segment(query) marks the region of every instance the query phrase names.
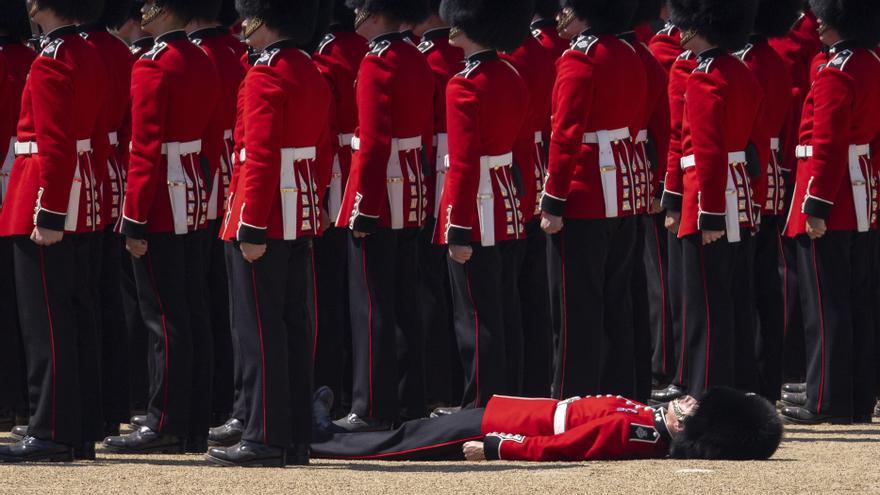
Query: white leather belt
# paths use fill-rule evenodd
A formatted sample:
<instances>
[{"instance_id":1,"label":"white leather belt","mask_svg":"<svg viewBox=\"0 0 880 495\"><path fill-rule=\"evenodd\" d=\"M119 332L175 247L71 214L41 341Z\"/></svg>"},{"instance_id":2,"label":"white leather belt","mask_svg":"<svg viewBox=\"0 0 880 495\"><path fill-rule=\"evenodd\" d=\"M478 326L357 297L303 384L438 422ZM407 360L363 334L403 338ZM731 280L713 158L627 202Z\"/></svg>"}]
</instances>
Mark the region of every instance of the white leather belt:
<instances>
[{"instance_id":1,"label":"white leather belt","mask_svg":"<svg viewBox=\"0 0 880 495\"><path fill-rule=\"evenodd\" d=\"M477 198L478 214L481 233L481 245L486 247L495 245L495 205L493 185L493 180L490 171L512 166L513 157L512 152L501 155L489 156L482 156L480 159L480 173L479 186Z\"/></svg>"},{"instance_id":2,"label":"white leather belt","mask_svg":"<svg viewBox=\"0 0 880 495\"><path fill-rule=\"evenodd\" d=\"M725 193L725 218L727 242L734 243L741 241L739 216L738 192L732 169L728 166L727 175L727 185ZM738 164L746 162L746 151L728 152L728 165ZM686 169L691 168L696 166L695 155L689 155L681 158L681 169Z\"/></svg>"},{"instance_id":3,"label":"white leather belt","mask_svg":"<svg viewBox=\"0 0 880 495\"><path fill-rule=\"evenodd\" d=\"M435 219L439 217L440 202L445 184L445 177L448 167L448 133L438 133L435 137L435 192L434 217Z\"/></svg>"},{"instance_id":4,"label":"white leather belt","mask_svg":"<svg viewBox=\"0 0 880 495\"><path fill-rule=\"evenodd\" d=\"M870 144L862 145L850 145L848 151L848 165L851 184L853 192L853 196L858 232L867 232L870 227L870 220L871 198L869 192L869 180L866 176L866 171L869 175L871 165L869 160L867 164L868 171L863 170L861 164L861 158L866 157L870 159Z\"/></svg>"},{"instance_id":5,"label":"white leather belt","mask_svg":"<svg viewBox=\"0 0 880 495\"><path fill-rule=\"evenodd\" d=\"M283 235L285 240L296 240L298 228L298 210L303 209L303 221L310 220L305 214L306 207L310 210L317 206L314 192L316 187L312 169L307 165L304 170L297 171L296 163L307 160L312 160L316 158L317 148L313 147L289 148L282 148L281 155L280 190L281 198ZM303 201L302 193L306 193L308 201Z\"/></svg>"},{"instance_id":6,"label":"white leather belt","mask_svg":"<svg viewBox=\"0 0 880 495\"><path fill-rule=\"evenodd\" d=\"M346 133L344 134L339 134L338 137L340 147L348 147L352 146L352 142L354 138L354 133Z\"/></svg>"},{"instance_id":7,"label":"white leather belt","mask_svg":"<svg viewBox=\"0 0 880 495\"><path fill-rule=\"evenodd\" d=\"M231 129L228 129L224 130L223 138L226 140L232 140L233 138L233 132Z\"/></svg>"},{"instance_id":8,"label":"white leather belt","mask_svg":"<svg viewBox=\"0 0 880 495\"><path fill-rule=\"evenodd\" d=\"M173 155L182 156L199 153L201 152L202 140L194 140L196 141L182 142L176 142L162 143L161 152L164 155Z\"/></svg>"},{"instance_id":9,"label":"white leather belt","mask_svg":"<svg viewBox=\"0 0 880 495\"><path fill-rule=\"evenodd\" d=\"M16 156L38 154L38 146L36 142L30 141L32 142L15 142L14 147L14 152ZM83 153L92 151L91 139L76 140L76 147L77 153Z\"/></svg>"},{"instance_id":10,"label":"white leather belt","mask_svg":"<svg viewBox=\"0 0 880 495\"><path fill-rule=\"evenodd\" d=\"M405 223L404 212L404 172L412 184L416 182L412 171L408 165L401 162L400 152L406 152L422 148L422 140L421 136L406 138L394 138L391 142L391 150L386 173L387 191L391 215L391 229L402 229ZM359 138L355 137L352 141L352 149L357 150L360 144ZM415 172L421 175L421 167Z\"/></svg>"},{"instance_id":11,"label":"white leather belt","mask_svg":"<svg viewBox=\"0 0 880 495\"><path fill-rule=\"evenodd\" d=\"M420 136L408 138L392 138L392 146L396 145L396 149L399 151L408 151L422 147L422 140ZM358 151L360 148L361 139L355 136L351 138L351 146L353 150Z\"/></svg>"},{"instance_id":12,"label":"white leather belt","mask_svg":"<svg viewBox=\"0 0 880 495\"><path fill-rule=\"evenodd\" d=\"M646 143L648 140L648 133L647 129L643 129L638 132L638 133L635 139L635 143Z\"/></svg>"},{"instance_id":13,"label":"white leather belt","mask_svg":"<svg viewBox=\"0 0 880 495\"><path fill-rule=\"evenodd\" d=\"M201 152L201 140L185 142L173 142L163 143L161 147L161 153L167 156L167 184L171 206L174 230L176 235L183 235L188 233L188 194L192 184L192 180L188 178L184 170L181 157ZM199 201L199 197L195 197L195 201Z\"/></svg>"},{"instance_id":14,"label":"white leather belt","mask_svg":"<svg viewBox=\"0 0 880 495\"><path fill-rule=\"evenodd\" d=\"M536 131L534 136L534 140L535 144L542 144L543 142L543 133L540 131Z\"/></svg>"},{"instance_id":15,"label":"white leather belt","mask_svg":"<svg viewBox=\"0 0 880 495\"><path fill-rule=\"evenodd\" d=\"M115 132L109 132L108 135L109 144L112 146L118 146L119 142L118 136L118 132L113 131Z\"/></svg>"},{"instance_id":16,"label":"white leather belt","mask_svg":"<svg viewBox=\"0 0 880 495\"><path fill-rule=\"evenodd\" d=\"M585 133L583 137L583 144L600 144L602 136L605 135L609 141L619 141L630 137L629 128L618 128L620 129L591 132Z\"/></svg>"},{"instance_id":17,"label":"white leather belt","mask_svg":"<svg viewBox=\"0 0 880 495\"><path fill-rule=\"evenodd\" d=\"M554 434L558 435L566 432L567 426L567 411L571 403L581 399L578 397L573 397L566 400L558 402L555 409L553 422Z\"/></svg>"},{"instance_id":18,"label":"white leather belt","mask_svg":"<svg viewBox=\"0 0 880 495\"><path fill-rule=\"evenodd\" d=\"M795 150L796 158L801 159L809 158L813 156L813 145L798 145Z\"/></svg>"},{"instance_id":19,"label":"white leather belt","mask_svg":"<svg viewBox=\"0 0 880 495\"><path fill-rule=\"evenodd\" d=\"M616 218L618 214L618 167L614 155L613 144L630 138L630 132L628 128L621 128L612 130L603 130L585 133L582 140L584 144L599 144L599 168L605 206L605 214L607 218Z\"/></svg>"},{"instance_id":20,"label":"white leather belt","mask_svg":"<svg viewBox=\"0 0 880 495\"><path fill-rule=\"evenodd\" d=\"M780 139L778 138L771 138L770 143L770 150L778 152L780 149Z\"/></svg>"},{"instance_id":21,"label":"white leather belt","mask_svg":"<svg viewBox=\"0 0 880 495\"><path fill-rule=\"evenodd\" d=\"M732 152L728 153L728 164L745 163L746 161L746 154L743 150L739 152ZM695 155L689 155L681 158L681 168L684 169L695 167L696 164L695 159Z\"/></svg>"}]
</instances>

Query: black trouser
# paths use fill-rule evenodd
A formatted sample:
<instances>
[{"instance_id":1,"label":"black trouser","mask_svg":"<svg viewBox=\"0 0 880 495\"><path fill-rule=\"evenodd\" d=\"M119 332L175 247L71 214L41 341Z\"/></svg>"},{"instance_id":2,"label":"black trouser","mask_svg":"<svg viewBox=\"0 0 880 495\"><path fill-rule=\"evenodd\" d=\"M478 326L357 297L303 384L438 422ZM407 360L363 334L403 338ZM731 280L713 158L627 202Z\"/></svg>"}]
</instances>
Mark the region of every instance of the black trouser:
<instances>
[{"instance_id":1,"label":"black trouser","mask_svg":"<svg viewBox=\"0 0 880 495\"><path fill-rule=\"evenodd\" d=\"M633 252L632 274L631 281L633 317L634 387L633 399L646 404L652 391L652 337L649 300L647 267L645 258L647 249L645 242L647 222L652 220L645 214L635 217L635 225L636 231Z\"/></svg>"},{"instance_id":2,"label":"black trouser","mask_svg":"<svg viewBox=\"0 0 880 495\"><path fill-rule=\"evenodd\" d=\"M362 417L392 420L398 417L402 409L407 417L419 417L424 409L423 361L424 341L420 323L417 285L418 277L417 241L418 229L391 230L381 229L363 239L356 239L349 233L348 257L350 310L351 314L353 386L351 411Z\"/></svg>"},{"instance_id":3,"label":"black trouser","mask_svg":"<svg viewBox=\"0 0 880 495\"><path fill-rule=\"evenodd\" d=\"M783 349L783 382L805 382L806 356L804 329L804 322L799 285L798 264L798 252L797 243L794 238L784 237L782 241L783 256L782 274L786 316L786 320ZM785 198L786 206L786 219L792 206L795 185L791 173L787 173Z\"/></svg>"},{"instance_id":4,"label":"black trouser","mask_svg":"<svg viewBox=\"0 0 880 495\"><path fill-rule=\"evenodd\" d=\"M562 232L551 237L551 248L547 251L551 261L551 285L556 286L562 308L557 311L562 317L562 331L557 348L556 369L553 393L558 398L608 393L632 396L634 392L635 371L631 289L632 268L635 237L635 217L607 219L566 219Z\"/></svg>"},{"instance_id":5,"label":"black trouser","mask_svg":"<svg viewBox=\"0 0 880 495\"><path fill-rule=\"evenodd\" d=\"M212 318L208 308L208 301L205 295L209 292L206 287L208 262L210 251L209 230L203 230L187 235L193 239L192 250L197 253L194 257L187 256L187 277L193 280L191 287L194 291L188 293L188 299L190 319L190 327L192 331L192 402L190 408L189 435L193 437L206 437L212 424L214 369L215 362L214 353L214 333L212 329ZM220 317L225 317L225 310Z\"/></svg>"},{"instance_id":6,"label":"black trouser","mask_svg":"<svg viewBox=\"0 0 880 495\"><path fill-rule=\"evenodd\" d=\"M872 335L875 344L873 357L874 369L873 379L874 387L874 395L880 402L880 231L874 230L870 232L871 248L870 256L871 264L871 289L872 287L871 305L873 309L874 331Z\"/></svg>"},{"instance_id":7,"label":"black trouser","mask_svg":"<svg viewBox=\"0 0 880 495\"><path fill-rule=\"evenodd\" d=\"M210 222L207 234L206 290L205 294L213 347L213 362L210 368L213 370L212 387L213 392L211 412L219 416L228 415L233 408L234 394L234 364L229 315L229 287L227 276L225 257L225 242L218 238L222 223L219 219Z\"/></svg>"},{"instance_id":8,"label":"black trouser","mask_svg":"<svg viewBox=\"0 0 880 495\"><path fill-rule=\"evenodd\" d=\"M783 345L786 328L786 301L784 284L782 232L786 219L781 216L763 216L761 227L755 239L755 298L758 320L756 347L757 365L761 395L772 401L780 399L782 380Z\"/></svg>"},{"instance_id":9,"label":"black trouser","mask_svg":"<svg viewBox=\"0 0 880 495\"><path fill-rule=\"evenodd\" d=\"M159 382L151 353L154 344L155 338L147 328L143 319L137 292L137 287L133 271L133 260L127 252L121 258L121 293L127 330L128 352L127 366L126 371L129 378L129 391L130 408L135 411L145 411L150 397L156 392L150 386Z\"/></svg>"},{"instance_id":10,"label":"black trouser","mask_svg":"<svg viewBox=\"0 0 880 495\"><path fill-rule=\"evenodd\" d=\"M515 394L526 397L547 397L550 393L553 372L552 355L553 338L550 311L549 281L547 270L547 236L540 227L540 217L526 223L526 234L518 284L522 313L522 324L523 332L522 347L524 351L521 369L521 386L514 390Z\"/></svg>"},{"instance_id":11,"label":"black trouser","mask_svg":"<svg viewBox=\"0 0 880 495\"><path fill-rule=\"evenodd\" d=\"M111 424L128 423L130 415L130 394L129 371L130 366L129 335L123 301L122 287L123 251L125 250L123 236L114 232L112 226L104 229L99 287L100 294L101 350L101 362L104 422ZM129 259L126 251L125 260Z\"/></svg>"},{"instance_id":12,"label":"black trouser","mask_svg":"<svg viewBox=\"0 0 880 495\"><path fill-rule=\"evenodd\" d=\"M703 246L700 232L682 238L683 328L683 372L686 378L686 387L691 395L697 396L712 386L735 386L735 348L736 344L733 291L735 244L729 243L726 237L707 245Z\"/></svg>"},{"instance_id":13,"label":"black trouser","mask_svg":"<svg viewBox=\"0 0 880 495\"><path fill-rule=\"evenodd\" d=\"M456 388L455 381L461 379L460 365L458 363L452 314L451 290L447 265L448 247L433 243L435 221L430 219L419 235L419 253L420 269L419 292L422 309L421 313L423 326L425 333L425 347L428 351L425 355L425 383L427 402L433 406L449 405L457 402L459 397L453 392Z\"/></svg>"},{"instance_id":14,"label":"black trouser","mask_svg":"<svg viewBox=\"0 0 880 495\"><path fill-rule=\"evenodd\" d=\"M316 263L318 306L318 324L316 333L315 382L316 386L327 386L338 393L343 390L345 363L344 345L345 334L349 332L350 318L348 309L347 248L349 234L347 229L329 227L320 238L315 238L314 248Z\"/></svg>"},{"instance_id":15,"label":"black trouser","mask_svg":"<svg viewBox=\"0 0 880 495\"><path fill-rule=\"evenodd\" d=\"M673 312L671 307L669 291L668 232L665 227L665 212L644 217L644 259L647 287L652 356L651 365L653 380L659 387L671 381L676 369L675 352L675 339L673 335Z\"/></svg>"},{"instance_id":16,"label":"black trouser","mask_svg":"<svg viewBox=\"0 0 880 495\"><path fill-rule=\"evenodd\" d=\"M235 323L235 317L234 288L229 277L227 277L228 287L230 334L233 362L233 400L231 417L245 422L248 416L248 406L247 391L243 390L243 385L241 348L238 334ZM227 274L231 274L236 257L242 257L238 244L228 241L224 245L224 260Z\"/></svg>"},{"instance_id":17,"label":"black trouser","mask_svg":"<svg viewBox=\"0 0 880 495\"><path fill-rule=\"evenodd\" d=\"M483 436L481 431L482 421L485 410L481 408L475 408L452 415L406 422L397 429L390 431L360 433L336 434L327 439L311 444L312 456L319 458L344 459L365 459L395 461L463 461L462 445L468 441L481 440Z\"/></svg>"},{"instance_id":18,"label":"black trouser","mask_svg":"<svg viewBox=\"0 0 880 495\"><path fill-rule=\"evenodd\" d=\"M104 436L103 398L101 384L102 379L101 358L101 329L99 283L99 278L102 261L102 232L71 235L70 238L74 252L75 265L74 270L74 289L73 300L79 350L80 392L82 420L82 440L86 442L103 440Z\"/></svg>"},{"instance_id":19,"label":"black trouser","mask_svg":"<svg viewBox=\"0 0 880 495\"><path fill-rule=\"evenodd\" d=\"M760 388L756 358L756 332L757 319L754 283L755 273L754 261L755 257L755 240L751 230L741 228L740 236L741 240L733 245L733 283L732 287L735 345L735 385L737 389L759 394Z\"/></svg>"},{"instance_id":20,"label":"black trouser","mask_svg":"<svg viewBox=\"0 0 880 495\"><path fill-rule=\"evenodd\" d=\"M24 350L19 322L14 273L13 239L9 237L0 237L0 262L5 268L1 271L7 275L0 278L0 341L6 350L0 362L0 412L7 411L11 413L17 410L24 410L27 405L27 374Z\"/></svg>"},{"instance_id":21,"label":"black trouser","mask_svg":"<svg viewBox=\"0 0 880 495\"><path fill-rule=\"evenodd\" d=\"M669 308L672 327L673 354L674 358L670 383L686 389L689 377L685 373L687 367L686 362L689 358L685 341L684 326L684 283L683 276L684 272L682 254L682 240L674 233L667 231L668 289Z\"/></svg>"},{"instance_id":22,"label":"black trouser","mask_svg":"<svg viewBox=\"0 0 880 495\"><path fill-rule=\"evenodd\" d=\"M244 390L247 398L247 409L243 439L284 448L293 443L308 443L311 439L311 405L313 343L309 301L309 286L314 283L311 274L311 239L301 239L296 241L268 240L266 254L255 263L249 263L240 255L231 257L230 280L233 288L234 324L238 338Z\"/></svg>"},{"instance_id":23,"label":"black trouser","mask_svg":"<svg viewBox=\"0 0 880 495\"><path fill-rule=\"evenodd\" d=\"M520 342L513 333L521 331L519 300L515 280L518 272L519 246L517 241L506 241L490 247L473 244L473 255L467 263L460 264L448 258L448 264L452 289L455 331L461 360L465 375L464 392L461 402L463 409L484 406L494 394L507 394L512 382L507 361L509 353L516 344L507 344L508 337Z\"/></svg>"},{"instance_id":24,"label":"black trouser","mask_svg":"<svg viewBox=\"0 0 880 495\"><path fill-rule=\"evenodd\" d=\"M820 239L812 241L805 235L796 236L798 251L798 266L807 353L807 410L849 421L854 415L868 416L873 405L872 374L873 320L870 296L870 235L846 231L830 231Z\"/></svg>"}]
</instances>

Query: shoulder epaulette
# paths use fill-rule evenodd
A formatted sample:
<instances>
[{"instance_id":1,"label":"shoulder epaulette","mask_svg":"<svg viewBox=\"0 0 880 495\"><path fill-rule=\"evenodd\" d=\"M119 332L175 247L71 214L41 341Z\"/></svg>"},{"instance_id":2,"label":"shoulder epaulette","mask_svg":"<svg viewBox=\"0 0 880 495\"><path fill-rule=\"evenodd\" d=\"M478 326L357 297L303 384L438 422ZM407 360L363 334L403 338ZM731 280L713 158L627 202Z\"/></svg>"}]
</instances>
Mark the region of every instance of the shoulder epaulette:
<instances>
[{"instance_id":1,"label":"shoulder epaulette","mask_svg":"<svg viewBox=\"0 0 880 495\"><path fill-rule=\"evenodd\" d=\"M263 52L257 60L254 65L257 66L271 66L273 62L275 57L281 50L277 48L272 49Z\"/></svg>"},{"instance_id":2,"label":"shoulder epaulette","mask_svg":"<svg viewBox=\"0 0 880 495\"><path fill-rule=\"evenodd\" d=\"M854 52L848 49L839 52L830 60L826 66L826 68L833 68L839 70L843 70L846 64L851 58Z\"/></svg>"},{"instance_id":3,"label":"shoulder epaulette","mask_svg":"<svg viewBox=\"0 0 880 495\"><path fill-rule=\"evenodd\" d=\"M317 53L321 54L326 47L336 39L335 35L329 32L321 41L317 48Z\"/></svg>"},{"instance_id":4,"label":"shoulder epaulette","mask_svg":"<svg viewBox=\"0 0 880 495\"><path fill-rule=\"evenodd\" d=\"M157 43L147 52L142 55L141 59L157 60L160 55L164 52L168 45L165 41Z\"/></svg>"},{"instance_id":5,"label":"shoulder epaulette","mask_svg":"<svg viewBox=\"0 0 880 495\"><path fill-rule=\"evenodd\" d=\"M675 25L670 22L667 22L664 26L657 34L661 34L669 36L671 36L673 32L677 29Z\"/></svg>"},{"instance_id":6,"label":"shoulder epaulette","mask_svg":"<svg viewBox=\"0 0 880 495\"><path fill-rule=\"evenodd\" d=\"M58 38L51 41L45 45L41 51L40 55L43 56L55 59L60 51L60 48L64 41L62 38Z\"/></svg>"},{"instance_id":7,"label":"shoulder epaulette","mask_svg":"<svg viewBox=\"0 0 880 495\"><path fill-rule=\"evenodd\" d=\"M745 61L745 59L748 54L752 49L754 45L750 43L747 43L744 48L738 51L733 53L734 56L738 58L742 61Z\"/></svg>"},{"instance_id":8,"label":"shoulder epaulette","mask_svg":"<svg viewBox=\"0 0 880 495\"><path fill-rule=\"evenodd\" d=\"M541 38L543 33L542 32L540 29L533 29L531 32L532 36L537 39L539 39Z\"/></svg>"},{"instance_id":9,"label":"shoulder epaulette","mask_svg":"<svg viewBox=\"0 0 880 495\"><path fill-rule=\"evenodd\" d=\"M587 55L592 48L599 40L598 36L590 35L582 36L576 41L572 45L571 50L581 52Z\"/></svg>"},{"instance_id":10,"label":"shoulder epaulette","mask_svg":"<svg viewBox=\"0 0 880 495\"><path fill-rule=\"evenodd\" d=\"M460 77L469 78L474 71L480 66L481 62L478 60L468 61L468 62L463 70L455 76Z\"/></svg>"},{"instance_id":11,"label":"shoulder epaulette","mask_svg":"<svg viewBox=\"0 0 880 495\"><path fill-rule=\"evenodd\" d=\"M387 40L383 40L383 41L372 43L368 55L378 56L381 57L387 50L391 46L391 42Z\"/></svg>"},{"instance_id":12,"label":"shoulder epaulette","mask_svg":"<svg viewBox=\"0 0 880 495\"><path fill-rule=\"evenodd\" d=\"M425 39L427 40L422 41L417 47L420 52L424 54L431 50L435 45L434 45L433 41L429 40Z\"/></svg>"},{"instance_id":13,"label":"shoulder epaulette","mask_svg":"<svg viewBox=\"0 0 880 495\"><path fill-rule=\"evenodd\" d=\"M677 60L690 60L693 56L693 52L689 50L687 50L683 52L677 57Z\"/></svg>"},{"instance_id":14,"label":"shoulder epaulette","mask_svg":"<svg viewBox=\"0 0 880 495\"><path fill-rule=\"evenodd\" d=\"M709 73L711 69L712 64L714 61L714 57L708 57L699 61L697 66L694 71L694 73Z\"/></svg>"}]
</instances>

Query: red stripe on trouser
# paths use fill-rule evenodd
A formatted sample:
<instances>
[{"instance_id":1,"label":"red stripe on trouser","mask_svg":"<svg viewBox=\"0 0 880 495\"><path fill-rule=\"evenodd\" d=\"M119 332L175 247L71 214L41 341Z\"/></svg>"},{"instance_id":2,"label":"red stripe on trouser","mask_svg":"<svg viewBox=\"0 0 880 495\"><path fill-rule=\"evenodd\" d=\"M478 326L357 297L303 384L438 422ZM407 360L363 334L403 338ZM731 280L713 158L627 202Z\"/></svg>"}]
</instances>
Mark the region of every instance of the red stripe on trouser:
<instances>
[{"instance_id":1,"label":"red stripe on trouser","mask_svg":"<svg viewBox=\"0 0 880 495\"><path fill-rule=\"evenodd\" d=\"M657 250L658 272L660 279L661 307L661 332L662 358L662 372L667 374L667 345L666 304L666 290L665 277L663 267L663 261L662 250L659 238L660 233L656 222L651 222L655 232L655 242Z\"/></svg>"},{"instance_id":2,"label":"red stripe on trouser","mask_svg":"<svg viewBox=\"0 0 880 495\"><path fill-rule=\"evenodd\" d=\"M567 307L567 283L566 270L565 247L565 239L563 233L560 237L562 292L562 301L563 305L562 312L563 336L562 367L560 375L560 389L558 395L561 400L564 396L564 390L567 367L568 322Z\"/></svg>"},{"instance_id":3,"label":"red stripe on trouser","mask_svg":"<svg viewBox=\"0 0 880 495\"><path fill-rule=\"evenodd\" d=\"M479 343L480 339L479 330L479 317L477 308L473 298L470 282L469 272L465 265L464 270L466 283L469 299L474 312L475 328L475 381L476 385L475 394L475 405L480 406L480 367L479 360L480 356L479 349Z\"/></svg>"},{"instance_id":4,"label":"red stripe on trouser","mask_svg":"<svg viewBox=\"0 0 880 495\"><path fill-rule=\"evenodd\" d=\"M364 283L366 287L366 292L368 300L368 345L369 359L368 363L369 369L369 409L368 416L373 417L373 357L372 312L372 297L371 297L367 267L366 243L362 241L362 251L363 265Z\"/></svg>"},{"instance_id":5,"label":"red stripe on trouser","mask_svg":"<svg viewBox=\"0 0 880 495\"><path fill-rule=\"evenodd\" d=\"M709 384L710 368L711 336L711 317L709 301L709 292L705 269L704 248L700 244L700 252L701 274L703 282L704 292L704 301L706 313L706 323L707 327L706 344L706 356L704 389L708 389Z\"/></svg>"},{"instance_id":6,"label":"red stripe on trouser","mask_svg":"<svg viewBox=\"0 0 880 495\"><path fill-rule=\"evenodd\" d=\"M164 306L158 290L151 260L148 256L146 260L150 275L151 284L159 309L161 317L163 330L165 357L163 380L163 404L158 427L158 431L161 432L164 426L168 401L169 363L169 356L170 352L166 316L164 310Z\"/></svg>"},{"instance_id":7,"label":"red stripe on trouser","mask_svg":"<svg viewBox=\"0 0 880 495\"><path fill-rule=\"evenodd\" d=\"M820 368L821 372L818 401L817 402L817 414L821 414L822 410L822 404L824 392L825 366L825 322L823 301L817 261L815 240L811 240L811 244L812 258L815 276L816 288L818 299L820 322L821 361Z\"/></svg>"},{"instance_id":8,"label":"red stripe on trouser","mask_svg":"<svg viewBox=\"0 0 880 495\"><path fill-rule=\"evenodd\" d=\"M45 268L44 250L42 246L38 248L40 259L40 266L45 305L46 305L50 334L50 343L52 358L52 392L51 425L51 439L54 441L56 437L56 399L57 395L56 362L55 337L53 319L49 297Z\"/></svg>"},{"instance_id":9,"label":"red stripe on trouser","mask_svg":"<svg viewBox=\"0 0 880 495\"><path fill-rule=\"evenodd\" d=\"M255 305L256 318L260 340L261 364L262 419L263 427L263 442L268 445L267 405L267 395L266 390L267 386L266 379L266 366L265 351L263 329L256 278L255 268L252 265L252 283Z\"/></svg>"}]
</instances>

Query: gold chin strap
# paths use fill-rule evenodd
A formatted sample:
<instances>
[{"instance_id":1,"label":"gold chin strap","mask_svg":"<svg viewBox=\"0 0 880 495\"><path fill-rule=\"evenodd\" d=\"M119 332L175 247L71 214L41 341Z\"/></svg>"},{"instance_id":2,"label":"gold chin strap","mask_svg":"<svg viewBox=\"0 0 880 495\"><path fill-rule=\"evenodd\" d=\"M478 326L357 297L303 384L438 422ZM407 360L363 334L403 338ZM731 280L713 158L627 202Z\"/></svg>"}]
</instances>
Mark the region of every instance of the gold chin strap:
<instances>
[{"instance_id":1,"label":"gold chin strap","mask_svg":"<svg viewBox=\"0 0 880 495\"><path fill-rule=\"evenodd\" d=\"M830 28L827 24L820 20L818 25L817 32L820 36L826 33Z\"/></svg>"},{"instance_id":2,"label":"gold chin strap","mask_svg":"<svg viewBox=\"0 0 880 495\"><path fill-rule=\"evenodd\" d=\"M561 34L567 29L576 18L576 15L573 9L567 7L560 13L557 19L557 31Z\"/></svg>"},{"instance_id":3,"label":"gold chin strap","mask_svg":"<svg viewBox=\"0 0 880 495\"><path fill-rule=\"evenodd\" d=\"M370 18L372 14L365 10L359 10L355 19L354 24L354 29L357 30Z\"/></svg>"},{"instance_id":4,"label":"gold chin strap","mask_svg":"<svg viewBox=\"0 0 880 495\"><path fill-rule=\"evenodd\" d=\"M246 28L242 34L244 39L247 40L264 25L264 20L260 18L255 17L248 20Z\"/></svg>"},{"instance_id":5,"label":"gold chin strap","mask_svg":"<svg viewBox=\"0 0 880 495\"><path fill-rule=\"evenodd\" d=\"M460 36L463 32L461 29L456 27L452 27L450 30L448 37L450 41Z\"/></svg>"},{"instance_id":6,"label":"gold chin strap","mask_svg":"<svg viewBox=\"0 0 880 495\"><path fill-rule=\"evenodd\" d=\"M681 408L677 401L670 402L670 406L674 415L679 422L683 424L688 420L690 416L685 413Z\"/></svg>"},{"instance_id":7,"label":"gold chin strap","mask_svg":"<svg viewBox=\"0 0 880 495\"><path fill-rule=\"evenodd\" d=\"M158 6L154 4L150 9L143 13L141 23L142 28L147 26L157 18L165 11L164 7Z\"/></svg>"},{"instance_id":8,"label":"gold chin strap","mask_svg":"<svg viewBox=\"0 0 880 495\"><path fill-rule=\"evenodd\" d=\"M682 31L681 36L681 40L680 45L683 47L697 36L697 31L692 29L688 29L690 30Z\"/></svg>"}]
</instances>

